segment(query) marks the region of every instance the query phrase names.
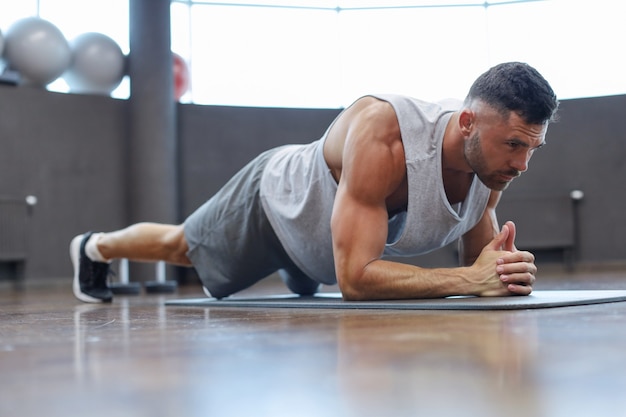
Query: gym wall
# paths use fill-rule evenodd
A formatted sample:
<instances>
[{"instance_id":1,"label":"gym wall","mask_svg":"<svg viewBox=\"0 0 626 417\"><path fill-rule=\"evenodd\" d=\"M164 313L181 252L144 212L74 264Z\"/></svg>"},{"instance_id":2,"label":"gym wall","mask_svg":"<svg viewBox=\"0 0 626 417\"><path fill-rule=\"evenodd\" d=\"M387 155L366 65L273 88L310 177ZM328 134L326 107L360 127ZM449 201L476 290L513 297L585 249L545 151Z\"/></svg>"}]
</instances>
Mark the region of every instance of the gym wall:
<instances>
[{"instance_id":1,"label":"gym wall","mask_svg":"<svg viewBox=\"0 0 626 417\"><path fill-rule=\"evenodd\" d=\"M74 235L89 230L111 230L126 226L128 217L127 196L134 192L128 188L126 153L128 130L128 101L99 96L60 94L27 87L0 86L0 196L17 196L36 195L39 203L30 210L26 230L28 253L24 276L31 281L70 277L72 272L67 246ZM626 232L626 223L622 221L626 206L623 182L626 177L626 133L620 110L626 107L626 95L562 101L560 121L549 128L546 147L537 152L531 161L529 171L511 185L502 200L539 195L561 195L578 188L584 192L584 198L578 205L580 247L577 254L577 262L591 264L626 264L626 246L621 241ZM273 146L289 143L302 143L319 138L340 110L221 107L178 104L180 221L216 191L228 178L258 153ZM450 266L454 263L453 248L446 248L415 261L427 266ZM528 210L531 219L542 214Z\"/></svg>"}]
</instances>

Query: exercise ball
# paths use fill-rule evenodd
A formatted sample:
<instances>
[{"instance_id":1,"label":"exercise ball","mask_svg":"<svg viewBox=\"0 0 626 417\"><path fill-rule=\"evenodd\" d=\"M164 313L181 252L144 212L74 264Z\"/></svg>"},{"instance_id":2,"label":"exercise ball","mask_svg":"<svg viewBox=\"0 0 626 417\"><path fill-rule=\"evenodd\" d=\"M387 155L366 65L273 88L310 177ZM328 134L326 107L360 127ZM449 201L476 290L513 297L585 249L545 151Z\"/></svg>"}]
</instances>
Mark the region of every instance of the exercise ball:
<instances>
[{"instance_id":1,"label":"exercise ball","mask_svg":"<svg viewBox=\"0 0 626 417\"><path fill-rule=\"evenodd\" d=\"M89 32L80 35L70 42L72 58L70 66L63 76L71 92L78 93L103 94L108 95L118 86L123 78L125 70L125 57L121 49L116 42L109 37L101 33Z\"/></svg>"},{"instance_id":2,"label":"exercise ball","mask_svg":"<svg viewBox=\"0 0 626 417\"><path fill-rule=\"evenodd\" d=\"M172 53L173 57L173 64L174 86L174 97L177 102L188 90L189 88L189 79L190 75L188 66L185 60L179 55L175 53Z\"/></svg>"},{"instance_id":3,"label":"exercise ball","mask_svg":"<svg viewBox=\"0 0 626 417\"><path fill-rule=\"evenodd\" d=\"M17 71L20 75L23 83L39 86L44 86L55 80L66 70L70 63L71 55L69 44L59 29L50 22L37 17L29 17L18 21L11 25L5 34L5 48L4 55L10 69Z\"/></svg>"}]
</instances>

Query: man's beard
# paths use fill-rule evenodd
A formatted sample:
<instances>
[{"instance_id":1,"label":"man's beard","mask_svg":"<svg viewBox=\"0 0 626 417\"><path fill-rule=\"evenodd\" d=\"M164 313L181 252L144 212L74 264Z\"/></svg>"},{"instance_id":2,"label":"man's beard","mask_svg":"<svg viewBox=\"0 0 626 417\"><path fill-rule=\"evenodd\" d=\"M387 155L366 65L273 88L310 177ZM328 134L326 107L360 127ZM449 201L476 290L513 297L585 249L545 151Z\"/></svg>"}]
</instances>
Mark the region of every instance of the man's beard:
<instances>
[{"instance_id":1,"label":"man's beard","mask_svg":"<svg viewBox=\"0 0 626 417\"><path fill-rule=\"evenodd\" d=\"M487 162L482 151L481 143L479 135L477 133L465 142L464 151L464 156L466 161L471 168L482 183L490 189L496 191L502 191L506 189L511 182L506 180L501 176L516 177L520 175L520 172L516 170L489 172L487 165Z\"/></svg>"}]
</instances>

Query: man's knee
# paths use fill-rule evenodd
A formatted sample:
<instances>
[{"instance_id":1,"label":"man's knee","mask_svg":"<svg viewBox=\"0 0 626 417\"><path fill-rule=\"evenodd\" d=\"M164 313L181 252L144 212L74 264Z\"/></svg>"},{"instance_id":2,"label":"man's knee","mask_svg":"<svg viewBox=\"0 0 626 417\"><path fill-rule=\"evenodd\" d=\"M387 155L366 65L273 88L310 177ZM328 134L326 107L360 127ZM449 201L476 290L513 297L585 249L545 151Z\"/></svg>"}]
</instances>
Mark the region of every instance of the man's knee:
<instances>
[{"instance_id":1,"label":"man's knee","mask_svg":"<svg viewBox=\"0 0 626 417\"><path fill-rule=\"evenodd\" d=\"M300 271L282 269L277 272L285 284L293 293L304 296L317 293L321 284L310 278Z\"/></svg>"},{"instance_id":2,"label":"man's knee","mask_svg":"<svg viewBox=\"0 0 626 417\"><path fill-rule=\"evenodd\" d=\"M170 230L163 234L162 241L161 243L163 247L170 255L170 262L180 265L192 265L187 255L188 249L188 244L185 237L183 224L175 226L172 226Z\"/></svg>"}]
</instances>

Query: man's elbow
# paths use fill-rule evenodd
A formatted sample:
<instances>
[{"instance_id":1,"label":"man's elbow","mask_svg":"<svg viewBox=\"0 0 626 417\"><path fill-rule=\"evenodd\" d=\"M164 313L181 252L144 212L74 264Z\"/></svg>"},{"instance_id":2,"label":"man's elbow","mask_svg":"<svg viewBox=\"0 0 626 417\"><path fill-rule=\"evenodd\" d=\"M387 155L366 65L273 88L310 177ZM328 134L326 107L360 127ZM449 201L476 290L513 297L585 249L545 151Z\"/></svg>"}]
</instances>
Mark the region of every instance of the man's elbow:
<instances>
[{"instance_id":1,"label":"man's elbow","mask_svg":"<svg viewBox=\"0 0 626 417\"><path fill-rule=\"evenodd\" d=\"M338 282L339 286L342 296L343 300L348 301L364 301L370 299L366 293L363 289L363 284L362 280L357 277L347 275L338 276Z\"/></svg>"}]
</instances>

